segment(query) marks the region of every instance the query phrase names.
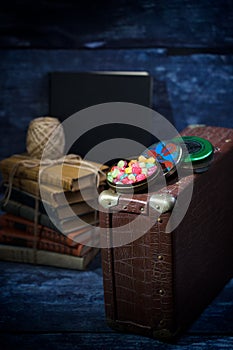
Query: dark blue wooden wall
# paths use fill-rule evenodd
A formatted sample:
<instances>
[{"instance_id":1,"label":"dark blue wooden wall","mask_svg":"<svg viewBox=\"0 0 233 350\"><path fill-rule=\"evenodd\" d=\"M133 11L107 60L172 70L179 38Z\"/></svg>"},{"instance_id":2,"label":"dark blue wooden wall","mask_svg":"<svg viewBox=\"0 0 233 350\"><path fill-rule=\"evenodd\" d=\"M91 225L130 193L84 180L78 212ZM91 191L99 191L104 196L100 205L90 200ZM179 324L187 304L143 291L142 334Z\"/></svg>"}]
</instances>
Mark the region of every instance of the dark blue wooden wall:
<instances>
[{"instance_id":1,"label":"dark blue wooden wall","mask_svg":"<svg viewBox=\"0 0 233 350\"><path fill-rule=\"evenodd\" d=\"M233 127L232 99L233 87L233 2L229 0L207 0L199 1L163 0L155 1L151 0L85 1L62 0L58 1L14 1L10 0L1 5L0 16L0 137L1 141L0 158L25 150L25 137L28 124L32 118L48 114L49 96L49 82L48 73L52 71L129 70L146 70L154 77L153 108L173 122L179 131L189 123L197 123L229 127Z\"/></svg>"}]
</instances>

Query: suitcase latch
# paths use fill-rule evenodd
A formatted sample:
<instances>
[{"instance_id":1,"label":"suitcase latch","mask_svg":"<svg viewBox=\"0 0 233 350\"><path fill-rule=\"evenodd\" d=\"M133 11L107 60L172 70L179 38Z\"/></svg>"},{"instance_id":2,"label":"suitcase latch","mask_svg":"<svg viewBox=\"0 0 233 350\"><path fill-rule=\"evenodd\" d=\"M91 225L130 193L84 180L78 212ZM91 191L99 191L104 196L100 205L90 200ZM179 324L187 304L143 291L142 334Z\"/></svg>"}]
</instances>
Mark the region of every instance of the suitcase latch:
<instances>
[{"instance_id":1,"label":"suitcase latch","mask_svg":"<svg viewBox=\"0 0 233 350\"><path fill-rule=\"evenodd\" d=\"M100 193L99 198L98 200L100 205L105 208L110 208L114 206L118 205L120 195L117 193L113 191L109 190L104 190L104 191Z\"/></svg>"},{"instance_id":2,"label":"suitcase latch","mask_svg":"<svg viewBox=\"0 0 233 350\"><path fill-rule=\"evenodd\" d=\"M150 197L149 202L149 206L154 209L161 213L161 214L166 212L172 210L174 206L176 200L175 197L170 194L162 193L160 194L154 194Z\"/></svg>"}]
</instances>

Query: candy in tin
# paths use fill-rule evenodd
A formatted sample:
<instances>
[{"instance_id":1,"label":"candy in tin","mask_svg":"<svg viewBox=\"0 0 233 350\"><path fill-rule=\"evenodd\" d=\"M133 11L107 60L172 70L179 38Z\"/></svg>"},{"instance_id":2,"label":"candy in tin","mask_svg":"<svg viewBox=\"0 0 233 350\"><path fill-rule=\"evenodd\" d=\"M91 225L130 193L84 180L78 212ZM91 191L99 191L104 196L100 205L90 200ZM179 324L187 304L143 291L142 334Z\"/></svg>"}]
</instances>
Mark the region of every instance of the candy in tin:
<instances>
[{"instance_id":1,"label":"candy in tin","mask_svg":"<svg viewBox=\"0 0 233 350\"><path fill-rule=\"evenodd\" d=\"M111 167L110 171L107 174L107 182L110 187L115 190L126 193L133 191L136 192L143 190L147 188L149 183L153 183L160 173L160 168L155 158L153 157L147 157L147 158L141 155L137 158L126 160L121 160L117 163Z\"/></svg>"}]
</instances>

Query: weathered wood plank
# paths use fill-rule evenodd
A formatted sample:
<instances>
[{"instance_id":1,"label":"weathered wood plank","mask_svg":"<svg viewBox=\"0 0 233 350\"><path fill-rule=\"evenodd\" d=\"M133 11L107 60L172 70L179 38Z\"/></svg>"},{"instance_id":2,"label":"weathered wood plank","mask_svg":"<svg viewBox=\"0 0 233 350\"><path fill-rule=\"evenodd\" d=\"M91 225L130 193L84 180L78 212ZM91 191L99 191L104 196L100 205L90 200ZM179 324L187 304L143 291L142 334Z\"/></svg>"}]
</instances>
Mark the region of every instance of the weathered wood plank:
<instances>
[{"instance_id":1,"label":"weathered wood plank","mask_svg":"<svg viewBox=\"0 0 233 350\"><path fill-rule=\"evenodd\" d=\"M233 61L233 55L203 55L179 56L167 56L166 50L157 50L153 49L139 50L131 50L98 50L94 51L86 50L12 50L0 51L0 84L1 88L0 103L0 136L1 140L0 159L13 153L22 152L25 148L25 137L27 128L31 119L42 115L47 115L49 110L49 78L48 73L54 71L80 71L113 70L148 71L154 78L153 108L169 120L173 121L178 130L184 129L188 123L201 123L218 126L233 127L232 105L233 79L232 65Z\"/></svg>"},{"instance_id":2,"label":"weathered wood plank","mask_svg":"<svg viewBox=\"0 0 233 350\"><path fill-rule=\"evenodd\" d=\"M88 332L92 333L101 332L112 332L105 322L104 301L104 297L102 281L102 271L100 267L100 256L97 257L89 270L84 272L23 264L0 262L0 283L1 287L0 302L0 332L31 332L48 333L71 332ZM233 278L225 287L220 294L185 334L217 334L221 335L228 334L233 334Z\"/></svg>"},{"instance_id":3,"label":"weathered wood plank","mask_svg":"<svg viewBox=\"0 0 233 350\"><path fill-rule=\"evenodd\" d=\"M233 6L231 1L225 0L220 1L216 0L211 1L205 0L194 2L187 0L177 0L173 1L167 0L160 1L148 0L139 0L131 1L121 0L116 2L106 1L97 2L89 0L84 2L71 1L42 1L35 3L26 0L18 2L10 0L1 5L0 38L0 47L37 48L87 48L138 47L197 48L220 49L231 50L233 42Z\"/></svg>"},{"instance_id":4,"label":"weathered wood plank","mask_svg":"<svg viewBox=\"0 0 233 350\"><path fill-rule=\"evenodd\" d=\"M16 349L23 350L42 350L74 350L93 349L98 350L109 349L114 350L137 350L141 349L146 350L156 349L165 350L219 350L232 349L233 345L233 337L229 336L200 336L184 336L175 344L169 344L160 342L160 341L143 337L134 335L122 334L117 333L111 334L101 333L97 334L91 333L77 333L43 334L31 333L33 334L10 334L0 335L1 347L2 350Z\"/></svg>"}]
</instances>

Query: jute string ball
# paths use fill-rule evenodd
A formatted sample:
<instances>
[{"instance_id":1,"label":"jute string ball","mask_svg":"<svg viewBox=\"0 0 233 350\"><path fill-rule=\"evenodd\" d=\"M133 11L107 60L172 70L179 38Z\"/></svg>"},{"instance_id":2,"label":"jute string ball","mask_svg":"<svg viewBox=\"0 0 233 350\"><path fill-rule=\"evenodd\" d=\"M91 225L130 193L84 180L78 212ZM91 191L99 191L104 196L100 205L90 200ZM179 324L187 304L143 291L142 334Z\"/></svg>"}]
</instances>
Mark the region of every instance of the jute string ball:
<instances>
[{"instance_id":1,"label":"jute string ball","mask_svg":"<svg viewBox=\"0 0 233 350\"><path fill-rule=\"evenodd\" d=\"M62 126L58 119L51 117L47 116L33 119L30 123L28 128L26 140L26 148L29 155L30 156L37 159L41 159L43 153L43 158L54 159L60 158L64 155L65 139L64 131Z\"/></svg>"}]
</instances>

